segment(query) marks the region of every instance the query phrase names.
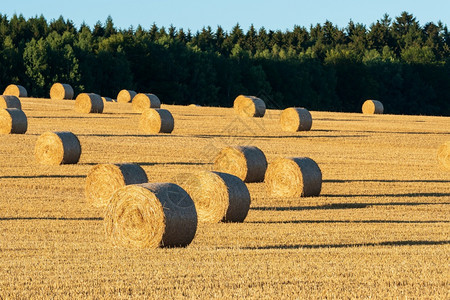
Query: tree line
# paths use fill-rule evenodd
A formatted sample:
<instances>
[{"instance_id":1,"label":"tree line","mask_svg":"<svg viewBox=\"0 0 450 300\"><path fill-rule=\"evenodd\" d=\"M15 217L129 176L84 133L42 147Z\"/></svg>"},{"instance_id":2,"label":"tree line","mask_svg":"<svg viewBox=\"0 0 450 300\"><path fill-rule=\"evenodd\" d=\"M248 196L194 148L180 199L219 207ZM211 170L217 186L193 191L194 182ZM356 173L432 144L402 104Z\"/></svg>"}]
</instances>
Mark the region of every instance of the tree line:
<instances>
[{"instance_id":1,"label":"tree line","mask_svg":"<svg viewBox=\"0 0 450 300\"><path fill-rule=\"evenodd\" d=\"M450 115L450 34L445 24L429 22L422 26L413 15L405 12L393 19L386 15L369 26L350 21L345 28L340 28L328 21L308 28L296 26L289 30L268 30L251 26L245 32L238 23L228 33L220 26L214 29L208 26L194 32L173 27L159 27L155 24L146 30L142 27L123 29L116 28L110 16L104 23L98 22L91 28L83 23L78 29L71 20L62 17L48 21L42 15L26 19L21 15L8 16L0 14L0 90L10 83L17 83L26 87L31 96L48 97L50 86L55 82L70 83L77 93L84 91L114 98L121 89L133 89L137 91L154 93L165 103L231 106L235 97L240 94L258 95L272 108L300 106L313 110L360 112L363 100L376 99L382 101L387 113Z\"/></svg>"}]
</instances>

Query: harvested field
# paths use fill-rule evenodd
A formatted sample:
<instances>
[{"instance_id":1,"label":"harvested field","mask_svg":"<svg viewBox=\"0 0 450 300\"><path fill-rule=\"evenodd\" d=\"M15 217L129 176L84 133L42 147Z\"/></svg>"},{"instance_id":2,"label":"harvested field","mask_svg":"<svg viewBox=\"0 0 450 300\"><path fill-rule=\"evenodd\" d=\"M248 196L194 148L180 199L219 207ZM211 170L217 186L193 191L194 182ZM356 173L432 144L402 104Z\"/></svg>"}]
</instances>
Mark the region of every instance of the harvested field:
<instances>
[{"instance_id":1,"label":"harvested field","mask_svg":"<svg viewBox=\"0 0 450 300\"><path fill-rule=\"evenodd\" d=\"M449 298L450 224L450 172L439 167L436 155L438 147L450 139L450 117L351 114L310 111L315 123L312 130L292 133L283 132L279 125L280 110L267 110L264 118L241 118L230 108L195 107L161 105L172 113L177 125L171 135L146 135L138 130L139 115L133 112L131 103L106 102L102 114L80 114L73 111L73 101L21 98L22 108L28 119L28 131L23 135L0 135L0 298L223 298ZM102 163L137 163L145 170L151 182L170 182L180 175L196 170L212 170L214 158L222 148L234 145L253 145L263 150L269 164L277 157L309 157L319 164L323 177L321 196L301 198L274 198L267 196L264 182L247 184L251 195L251 207L244 223L199 224L195 238L188 247L139 250L114 247L104 233L104 210L87 204L84 190L86 175L94 165ZM37 165L33 152L37 138L45 131L72 131L79 139L84 151L77 165Z\"/></svg>"}]
</instances>

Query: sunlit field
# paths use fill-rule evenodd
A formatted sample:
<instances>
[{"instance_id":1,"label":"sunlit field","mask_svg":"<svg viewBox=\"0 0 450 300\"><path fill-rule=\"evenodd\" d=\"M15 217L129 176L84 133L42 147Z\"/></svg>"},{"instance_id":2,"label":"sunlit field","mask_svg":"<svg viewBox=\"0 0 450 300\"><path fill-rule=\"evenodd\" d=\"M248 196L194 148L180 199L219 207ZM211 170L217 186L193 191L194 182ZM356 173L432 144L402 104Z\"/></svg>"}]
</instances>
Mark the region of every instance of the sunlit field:
<instances>
[{"instance_id":1,"label":"sunlit field","mask_svg":"<svg viewBox=\"0 0 450 300\"><path fill-rule=\"evenodd\" d=\"M278 125L280 110L268 110L264 118L240 118L229 108L220 108L162 105L173 113L176 127L171 134L147 135L138 131L139 114L133 112L131 104L107 103L103 114L81 114L73 111L74 101L21 98L22 107L28 118L28 132L24 135L0 135L0 299L23 298L185 298L427 298L449 299L450 295L450 172L439 167L436 156L438 147L450 139L450 117L391 115L365 115L353 113L312 112L313 124L311 132L284 133ZM264 151L269 163L278 157L307 156L317 161L323 175L322 191L320 197L298 198L272 198L266 194L264 183L250 183L251 207L245 223L200 224L193 242L186 248L139 250L114 247L105 235L102 209L92 207L85 199L84 186L87 173L95 164L133 162L142 166L151 182L175 182L177 175L195 170L211 170L214 156L227 145L254 145ZM81 159L77 165L48 166L35 164L34 147L37 139L44 131L71 131L77 135L82 145Z\"/></svg>"}]
</instances>

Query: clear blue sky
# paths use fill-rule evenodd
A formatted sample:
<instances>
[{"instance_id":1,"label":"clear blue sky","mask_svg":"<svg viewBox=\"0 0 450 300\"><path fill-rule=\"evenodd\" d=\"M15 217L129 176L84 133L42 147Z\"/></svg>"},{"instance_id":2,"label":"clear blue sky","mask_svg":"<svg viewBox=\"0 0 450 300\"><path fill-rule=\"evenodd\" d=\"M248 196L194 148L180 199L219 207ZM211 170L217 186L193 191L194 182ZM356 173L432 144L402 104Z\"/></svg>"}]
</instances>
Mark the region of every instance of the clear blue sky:
<instances>
[{"instance_id":1,"label":"clear blue sky","mask_svg":"<svg viewBox=\"0 0 450 300\"><path fill-rule=\"evenodd\" d=\"M327 20L340 27L346 27L350 19L357 23L362 23L368 26L380 19L386 12L393 18L400 15L402 11L406 11L414 15L422 26L429 21L436 22L440 20L445 24L450 25L450 0L433 0L427 1L405 0L279 0L272 1L264 0L225 0L218 2L211 0L130 0L126 1L108 0L62 0L0 0L0 13L11 17L14 13L23 14L26 18L43 14L47 20L57 18L61 15L66 19L71 19L78 28L83 21L92 27L98 20L103 23L110 14L116 27L123 28L135 27L140 24L147 30L154 22L159 27L173 25L178 28L190 29L194 32L209 25L214 29L220 24L227 32L237 23L246 31L252 23L257 29L263 26L267 29L278 30L292 29L295 24L309 28L311 24L323 23Z\"/></svg>"}]
</instances>

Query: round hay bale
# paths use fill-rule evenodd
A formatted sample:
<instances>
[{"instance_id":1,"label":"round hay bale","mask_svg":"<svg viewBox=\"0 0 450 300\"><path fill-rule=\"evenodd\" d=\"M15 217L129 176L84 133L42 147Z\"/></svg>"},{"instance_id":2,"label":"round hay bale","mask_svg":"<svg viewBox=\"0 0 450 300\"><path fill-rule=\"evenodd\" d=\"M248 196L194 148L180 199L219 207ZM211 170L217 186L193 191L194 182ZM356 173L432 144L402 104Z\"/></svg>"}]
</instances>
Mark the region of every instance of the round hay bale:
<instances>
[{"instance_id":1,"label":"round hay bale","mask_svg":"<svg viewBox=\"0 0 450 300\"><path fill-rule=\"evenodd\" d=\"M265 155L259 148L252 146L230 146L221 150L214 161L214 170L220 172L231 174L236 176L245 182L262 182L264 179L267 166L267 161Z\"/></svg>"},{"instance_id":2,"label":"round hay bale","mask_svg":"<svg viewBox=\"0 0 450 300\"><path fill-rule=\"evenodd\" d=\"M108 102L118 102L113 99L109 97L101 97L102 100L104 104Z\"/></svg>"},{"instance_id":3,"label":"round hay bale","mask_svg":"<svg viewBox=\"0 0 450 300\"><path fill-rule=\"evenodd\" d=\"M20 110L22 109L21 104L21 103L18 97L10 95L0 95L0 109L9 108L15 108Z\"/></svg>"},{"instance_id":4,"label":"round hay bale","mask_svg":"<svg viewBox=\"0 0 450 300\"><path fill-rule=\"evenodd\" d=\"M383 114L384 110L383 104L379 101L375 100L367 100L363 103L362 110L363 114Z\"/></svg>"},{"instance_id":5,"label":"round hay bale","mask_svg":"<svg viewBox=\"0 0 450 300\"><path fill-rule=\"evenodd\" d=\"M298 158L281 158L277 159L270 164L267 169L265 181L267 190L270 195L280 197L302 197L317 196L320 194L322 183L322 174L320 169L314 160L304 157L300 157Z\"/></svg>"},{"instance_id":6,"label":"round hay bale","mask_svg":"<svg viewBox=\"0 0 450 300\"><path fill-rule=\"evenodd\" d=\"M93 167L88 174L86 180L85 191L86 197L89 203L96 207L103 207L108 205L112 196L116 190L126 185L135 184L147 183L148 179L146 173L139 165L126 163L124 164L99 164Z\"/></svg>"},{"instance_id":7,"label":"round hay bale","mask_svg":"<svg viewBox=\"0 0 450 300\"><path fill-rule=\"evenodd\" d=\"M194 237L197 229L197 215L194 203L188 194L178 185L171 183L147 183L136 185L129 185L119 189L114 193L106 210L104 222L107 235L114 245L130 248L184 247L190 244Z\"/></svg>"},{"instance_id":8,"label":"round hay bale","mask_svg":"<svg viewBox=\"0 0 450 300\"><path fill-rule=\"evenodd\" d=\"M104 104L103 101L99 95L92 93L81 93L76 97L75 104L75 111L82 113L102 113L104 108Z\"/></svg>"},{"instance_id":9,"label":"round hay bale","mask_svg":"<svg viewBox=\"0 0 450 300\"><path fill-rule=\"evenodd\" d=\"M134 97L137 93L136 92L131 90L126 90L124 89L120 91L117 96L117 102L126 103L127 103L131 102Z\"/></svg>"},{"instance_id":10,"label":"round hay bale","mask_svg":"<svg viewBox=\"0 0 450 300\"><path fill-rule=\"evenodd\" d=\"M73 99L74 95L74 91L71 85L62 83L54 83L51 88L50 91L50 98L54 100L61 100L66 99L70 100Z\"/></svg>"},{"instance_id":11,"label":"round hay bale","mask_svg":"<svg viewBox=\"0 0 450 300\"><path fill-rule=\"evenodd\" d=\"M35 146L35 158L38 163L49 165L71 164L75 164L78 162L81 155L81 145L76 135L71 132L44 132L38 139Z\"/></svg>"},{"instance_id":12,"label":"round hay bale","mask_svg":"<svg viewBox=\"0 0 450 300\"><path fill-rule=\"evenodd\" d=\"M201 107L201 105L195 104L190 104L187 106L192 107Z\"/></svg>"},{"instance_id":13,"label":"round hay bale","mask_svg":"<svg viewBox=\"0 0 450 300\"><path fill-rule=\"evenodd\" d=\"M291 107L283 110L280 116L280 124L283 131L295 132L302 131L309 131L312 126L312 117L310 113L307 109L303 108L297 108Z\"/></svg>"},{"instance_id":14,"label":"round hay bale","mask_svg":"<svg viewBox=\"0 0 450 300\"><path fill-rule=\"evenodd\" d=\"M235 112L239 115L243 117L263 117L266 110L266 106L263 100L254 96L249 96L239 95L235 100L233 105Z\"/></svg>"},{"instance_id":15,"label":"round hay bale","mask_svg":"<svg viewBox=\"0 0 450 300\"><path fill-rule=\"evenodd\" d=\"M250 194L247 187L243 181L234 175L219 172L203 171L199 171L188 175L180 181L180 185L190 196L194 202L197 210L198 218L199 222L210 223L216 223L221 221L230 222L243 222L247 216L250 206Z\"/></svg>"},{"instance_id":16,"label":"round hay bale","mask_svg":"<svg viewBox=\"0 0 450 300\"><path fill-rule=\"evenodd\" d=\"M160 108L161 104L160 100L159 99L156 95L152 94L139 93L132 99L132 103L133 111L139 112L142 113L145 109L150 108Z\"/></svg>"},{"instance_id":17,"label":"round hay bale","mask_svg":"<svg viewBox=\"0 0 450 300\"><path fill-rule=\"evenodd\" d=\"M27 130L27 118L25 114L22 110L15 108L8 108L6 109L0 109L0 134L24 134Z\"/></svg>"},{"instance_id":18,"label":"round hay bale","mask_svg":"<svg viewBox=\"0 0 450 300\"><path fill-rule=\"evenodd\" d=\"M18 97L27 97L27 90L23 87L24 86L11 84L7 86L3 94L4 95L10 95Z\"/></svg>"},{"instance_id":19,"label":"round hay bale","mask_svg":"<svg viewBox=\"0 0 450 300\"><path fill-rule=\"evenodd\" d=\"M442 167L448 170L450 170L450 141L448 141L441 145L438 150L437 155L439 163Z\"/></svg>"},{"instance_id":20,"label":"round hay bale","mask_svg":"<svg viewBox=\"0 0 450 300\"><path fill-rule=\"evenodd\" d=\"M139 127L142 132L150 134L163 133L171 133L174 128L174 119L172 115L169 110L163 109L154 109L148 108L140 115Z\"/></svg>"}]
</instances>

